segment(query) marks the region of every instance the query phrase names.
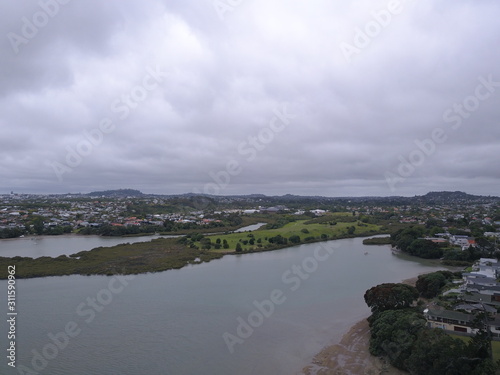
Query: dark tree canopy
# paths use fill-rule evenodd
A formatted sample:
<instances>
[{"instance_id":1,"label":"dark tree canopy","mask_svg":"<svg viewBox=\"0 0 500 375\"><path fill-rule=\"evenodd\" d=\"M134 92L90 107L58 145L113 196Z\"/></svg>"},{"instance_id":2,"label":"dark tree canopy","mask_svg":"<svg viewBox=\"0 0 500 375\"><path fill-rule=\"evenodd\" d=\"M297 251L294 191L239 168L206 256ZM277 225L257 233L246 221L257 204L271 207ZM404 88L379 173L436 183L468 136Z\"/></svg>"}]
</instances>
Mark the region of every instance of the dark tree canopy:
<instances>
[{"instance_id":1,"label":"dark tree canopy","mask_svg":"<svg viewBox=\"0 0 500 375\"><path fill-rule=\"evenodd\" d=\"M429 240L423 239L416 239L411 242L407 250L408 253L422 258L429 259L435 259L443 257L443 251L439 245Z\"/></svg>"},{"instance_id":2,"label":"dark tree canopy","mask_svg":"<svg viewBox=\"0 0 500 375\"><path fill-rule=\"evenodd\" d=\"M366 291L364 297L366 304L370 307L372 312L379 312L391 309L400 309L409 307L418 298L419 294L416 288L412 286L398 283L385 283L373 287Z\"/></svg>"},{"instance_id":3,"label":"dark tree canopy","mask_svg":"<svg viewBox=\"0 0 500 375\"><path fill-rule=\"evenodd\" d=\"M422 238L425 232L425 228L420 226L412 226L397 231L391 235L391 240L393 245L403 251L415 256L423 258L434 259L441 258L443 255L443 251L439 245L431 241Z\"/></svg>"},{"instance_id":4,"label":"dark tree canopy","mask_svg":"<svg viewBox=\"0 0 500 375\"><path fill-rule=\"evenodd\" d=\"M403 310L389 310L381 312L373 322L371 327L370 350L371 355L387 357L392 365L401 369L405 369L405 362L412 352L412 348L417 338L418 333L422 330L426 322L422 315L412 310L407 309Z\"/></svg>"},{"instance_id":5,"label":"dark tree canopy","mask_svg":"<svg viewBox=\"0 0 500 375\"><path fill-rule=\"evenodd\" d=\"M441 291L441 290L447 283L453 279L454 275L451 271L437 271L429 274L419 275L416 283L416 287L421 296L425 298L433 298L437 296Z\"/></svg>"},{"instance_id":6,"label":"dark tree canopy","mask_svg":"<svg viewBox=\"0 0 500 375\"><path fill-rule=\"evenodd\" d=\"M491 339L484 329L486 316L479 314L472 327L481 329L467 344L459 339L454 339L442 330L427 328L424 316L417 308L410 307L414 300L418 298L418 290L410 285L387 283L373 287L366 291L364 298L373 313L369 320L371 333L369 350L372 355L385 357L391 365L415 375L494 375L499 366L492 361ZM433 293L441 288L443 284L456 277L460 277L462 272L438 271L419 277L418 285L424 293Z\"/></svg>"},{"instance_id":7,"label":"dark tree canopy","mask_svg":"<svg viewBox=\"0 0 500 375\"><path fill-rule=\"evenodd\" d=\"M496 368L494 364L481 350L477 350L477 342L482 339L475 337L468 345L458 339L454 339L440 329L422 329L420 332L409 357L406 362L407 369L411 374L420 375L494 375Z\"/></svg>"}]
</instances>

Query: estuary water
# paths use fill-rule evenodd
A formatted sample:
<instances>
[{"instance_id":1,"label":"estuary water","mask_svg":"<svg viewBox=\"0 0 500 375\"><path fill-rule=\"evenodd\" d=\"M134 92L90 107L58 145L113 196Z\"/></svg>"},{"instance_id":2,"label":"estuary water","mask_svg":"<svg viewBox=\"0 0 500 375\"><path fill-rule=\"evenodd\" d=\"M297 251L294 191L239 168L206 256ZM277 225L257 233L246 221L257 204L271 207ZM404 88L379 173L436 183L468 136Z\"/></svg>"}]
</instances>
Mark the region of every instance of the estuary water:
<instances>
[{"instance_id":1,"label":"estuary water","mask_svg":"<svg viewBox=\"0 0 500 375\"><path fill-rule=\"evenodd\" d=\"M0 256L7 257L12 257L19 256L36 258L44 256L55 257L62 255L70 255L83 250L90 250L97 247L108 247L120 244L150 241L155 238L162 237L168 238L176 236L151 236L129 237L105 237L94 235L73 235L47 236L30 236L21 238L7 239L0 240Z\"/></svg>"},{"instance_id":2,"label":"estuary water","mask_svg":"<svg viewBox=\"0 0 500 375\"><path fill-rule=\"evenodd\" d=\"M52 375L167 375L215 374L220 375L280 375L297 373L325 346L338 342L349 327L370 314L362 296L369 287L385 282L396 282L441 268L432 263L401 255L393 255L388 246L363 246L361 237L303 245L270 252L228 256L211 262L159 273L120 278L116 276L71 276L16 280L16 369L10 368L5 354L0 359L0 373L8 375L34 373ZM0 336L3 348L7 348L7 280L0 282L0 307L5 312L1 325Z\"/></svg>"},{"instance_id":3,"label":"estuary water","mask_svg":"<svg viewBox=\"0 0 500 375\"><path fill-rule=\"evenodd\" d=\"M132 243L150 241L153 239L161 237L166 238L170 238L181 237L177 235L152 235L132 237L106 237L94 235L76 235L47 236L30 236L21 238L7 239L0 239L0 256L5 257L12 257L19 256L36 258L44 256L55 257L62 255L70 255L85 250L89 250L99 247L108 247L125 243ZM266 223L259 223L240 228L234 232L252 231L258 229Z\"/></svg>"}]
</instances>

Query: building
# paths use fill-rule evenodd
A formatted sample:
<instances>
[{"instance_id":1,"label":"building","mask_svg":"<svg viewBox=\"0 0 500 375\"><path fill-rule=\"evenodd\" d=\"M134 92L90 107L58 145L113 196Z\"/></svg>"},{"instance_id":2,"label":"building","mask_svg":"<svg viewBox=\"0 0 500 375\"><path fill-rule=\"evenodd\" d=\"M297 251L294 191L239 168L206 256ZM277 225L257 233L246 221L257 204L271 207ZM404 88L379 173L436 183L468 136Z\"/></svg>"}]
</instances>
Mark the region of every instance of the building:
<instances>
[{"instance_id":1,"label":"building","mask_svg":"<svg viewBox=\"0 0 500 375\"><path fill-rule=\"evenodd\" d=\"M427 326L430 328L437 328L453 332L465 333L471 335L477 333L478 329L472 327L472 323L475 318L475 315L450 310L424 309L424 316L427 321Z\"/></svg>"},{"instance_id":2,"label":"building","mask_svg":"<svg viewBox=\"0 0 500 375\"><path fill-rule=\"evenodd\" d=\"M424 309L424 317L426 318L428 327L442 329L451 333L469 336L476 334L480 329L475 328L473 323L477 315L442 309ZM497 317L493 318L490 316L487 321L489 331L492 339L500 342L500 319Z\"/></svg>"}]
</instances>

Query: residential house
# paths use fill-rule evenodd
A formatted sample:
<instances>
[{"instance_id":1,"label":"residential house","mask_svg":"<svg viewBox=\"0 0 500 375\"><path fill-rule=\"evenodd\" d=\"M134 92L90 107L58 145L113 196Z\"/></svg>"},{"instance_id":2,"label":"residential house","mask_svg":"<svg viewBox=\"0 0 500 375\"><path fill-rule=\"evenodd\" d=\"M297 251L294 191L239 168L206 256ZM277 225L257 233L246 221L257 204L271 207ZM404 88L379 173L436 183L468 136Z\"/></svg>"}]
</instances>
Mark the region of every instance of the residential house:
<instances>
[{"instance_id":1,"label":"residential house","mask_svg":"<svg viewBox=\"0 0 500 375\"><path fill-rule=\"evenodd\" d=\"M476 304L468 303L463 303L454 307L454 311L458 311L462 310L468 313L477 313L486 311L490 316L496 316L497 314L497 309L484 303L474 303Z\"/></svg>"},{"instance_id":2,"label":"residential house","mask_svg":"<svg viewBox=\"0 0 500 375\"><path fill-rule=\"evenodd\" d=\"M476 315L461 312L442 309L429 309L424 309L424 317L426 318L428 327L441 329L458 334L470 336L476 334L480 329L475 328L473 323L476 319ZM494 340L500 340L500 319L497 317L489 317L487 321L488 326L491 336ZM481 308L475 311L489 311L485 305L480 304Z\"/></svg>"},{"instance_id":3,"label":"residential house","mask_svg":"<svg viewBox=\"0 0 500 375\"><path fill-rule=\"evenodd\" d=\"M428 327L443 329L447 331L471 334L477 333L478 329L472 328L472 323L475 318L475 315L460 312L442 309L424 309L424 317L426 318Z\"/></svg>"}]
</instances>

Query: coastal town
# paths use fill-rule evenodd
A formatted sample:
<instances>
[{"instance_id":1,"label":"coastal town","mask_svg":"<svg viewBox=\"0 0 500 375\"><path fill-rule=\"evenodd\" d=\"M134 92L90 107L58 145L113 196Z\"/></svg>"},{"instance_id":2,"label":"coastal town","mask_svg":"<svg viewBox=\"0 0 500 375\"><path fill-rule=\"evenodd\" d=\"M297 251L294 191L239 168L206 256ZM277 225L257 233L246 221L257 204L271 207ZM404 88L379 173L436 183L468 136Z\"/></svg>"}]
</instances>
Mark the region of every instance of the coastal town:
<instances>
[{"instance_id":1,"label":"coastal town","mask_svg":"<svg viewBox=\"0 0 500 375\"><path fill-rule=\"evenodd\" d=\"M102 247L53 258L45 256L34 258L18 256L14 258L0 257L2 268L15 259L18 279L64 275L104 275L160 272L219 259L227 254L238 254L270 251L315 242L357 237L365 245L391 245L387 252L397 256L403 254L432 260L434 267L448 270L419 275L413 282L414 286L399 284L380 284L366 292L389 289L405 302L394 310L377 308L377 298L365 299L374 314L369 318L370 326L369 351L374 356L387 358L390 364L401 369L414 369L423 365L412 352L428 352L427 342L443 344L447 339L462 340L449 356L474 361L476 341L484 348L491 347L474 368L490 365L487 358L500 359L500 198L494 197L474 196L459 192L440 192L412 197L349 197L341 198L288 196L270 197L261 195L241 196L200 196L187 194L178 196L146 195L130 189L82 194L46 195L7 194L0 196L0 237L9 238L29 236L71 234L73 239L80 235L121 236L149 234L177 234L147 242L120 244L113 247ZM378 330L387 331L396 342L379 340ZM408 350L392 352L392 345L399 346L400 333ZM361 257L370 262L370 248L365 246ZM248 225L260 223L258 231L244 232ZM395 318L402 326L392 331L392 322ZM414 336L407 336L415 323L416 330ZM428 331L437 337L427 340ZM312 264L317 265L318 260L308 257ZM417 374L428 374L427 368ZM425 366L433 366L428 360Z\"/></svg>"},{"instance_id":2,"label":"coastal town","mask_svg":"<svg viewBox=\"0 0 500 375\"><path fill-rule=\"evenodd\" d=\"M376 220L389 220L396 223L412 225L423 225L434 228L425 238L439 245L447 243L465 249L477 246L477 237L494 241L499 238L500 219L498 198L471 196L461 193L430 193L425 196L408 198L402 197L378 198L337 198L289 196L269 197L259 195L230 197L217 196L201 197L190 195L173 196L147 195L130 189L86 194L40 195L10 193L0 196L0 238L17 237L30 234L57 234L70 233L93 234L98 232L90 230L106 226L132 228L141 228L141 232L169 231L176 225L176 229L185 229L224 226L223 220L230 215L242 216L283 214L299 216L306 215L314 217L336 212L348 212L358 218L372 218Z\"/></svg>"},{"instance_id":3,"label":"coastal town","mask_svg":"<svg viewBox=\"0 0 500 375\"><path fill-rule=\"evenodd\" d=\"M480 329L475 321L478 314L483 314L487 331L492 339L500 341L500 281L500 264L497 259L480 258L468 272L463 272L461 280L454 280L454 286L441 293L440 298L428 308L423 311L430 328L439 328L457 335L474 336Z\"/></svg>"}]
</instances>

